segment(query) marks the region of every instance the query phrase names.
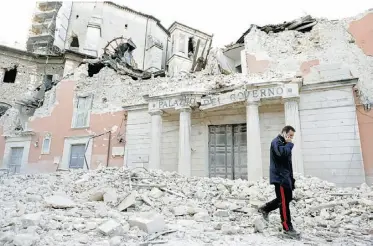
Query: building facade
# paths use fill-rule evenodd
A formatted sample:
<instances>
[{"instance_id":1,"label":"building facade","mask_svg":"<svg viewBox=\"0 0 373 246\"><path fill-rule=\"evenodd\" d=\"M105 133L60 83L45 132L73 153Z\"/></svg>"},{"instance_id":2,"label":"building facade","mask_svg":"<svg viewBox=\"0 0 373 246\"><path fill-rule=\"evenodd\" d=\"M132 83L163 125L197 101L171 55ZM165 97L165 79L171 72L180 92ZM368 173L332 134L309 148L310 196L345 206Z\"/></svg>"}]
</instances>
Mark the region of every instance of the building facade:
<instances>
[{"instance_id":1,"label":"building facade","mask_svg":"<svg viewBox=\"0 0 373 246\"><path fill-rule=\"evenodd\" d=\"M354 101L353 88L357 80L351 77L343 80L333 81L325 81L321 83L304 83L301 78L285 81L269 81L247 85L227 92L220 91L218 95L213 90L208 94L194 91L174 94L147 97L148 104L125 107L128 111L126 157L126 165L132 167L145 165L150 168L174 171L187 176L204 176L255 180L269 174L269 148L271 140L276 136L285 124L293 125L297 130L293 152L293 165L296 172L320 177L341 185L357 185L365 182L365 176Z\"/></svg>"},{"instance_id":2,"label":"building facade","mask_svg":"<svg viewBox=\"0 0 373 246\"><path fill-rule=\"evenodd\" d=\"M156 17L108 1L100 2L37 2L31 25L27 48L29 52L44 54L55 54L70 50L96 57L101 57L107 48L118 45L118 42L111 42L121 37L130 38L134 46L133 54L134 62L133 67L144 71L155 72L168 69L171 74L184 70L189 72L193 63L197 64L197 58L206 57L212 41L213 36L175 21L167 30Z\"/></svg>"}]
</instances>

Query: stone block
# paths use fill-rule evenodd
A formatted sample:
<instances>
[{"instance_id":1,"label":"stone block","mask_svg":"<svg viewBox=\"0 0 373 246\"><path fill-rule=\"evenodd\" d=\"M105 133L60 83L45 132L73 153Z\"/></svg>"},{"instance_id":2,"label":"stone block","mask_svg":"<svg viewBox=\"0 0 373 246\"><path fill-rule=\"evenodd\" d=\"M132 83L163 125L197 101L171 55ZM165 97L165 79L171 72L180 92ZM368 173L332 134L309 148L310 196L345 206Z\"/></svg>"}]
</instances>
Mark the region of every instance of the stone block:
<instances>
[{"instance_id":1,"label":"stone block","mask_svg":"<svg viewBox=\"0 0 373 246\"><path fill-rule=\"evenodd\" d=\"M229 217L229 211L227 210L218 209L214 214L215 217Z\"/></svg>"},{"instance_id":2,"label":"stone block","mask_svg":"<svg viewBox=\"0 0 373 246\"><path fill-rule=\"evenodd\" d=\"M38 241L40 240L40 237L36 234L18 234L14 237L13 241L13 245L16 246L36 246Z\"/></svg>"},{"instance_id":3,"label":"stone block","mask_svg":"<svg viewBox=\"0 0 373 246\"><path fill-rule=\"evenodd\" d=\"M121 202L120 203L117 208L118 208L119 211L123 211L132 206L136 203L137 192L135 191L133 191Z\"/></svg>"},{"instance_id":4,"label":"stone block","mask_svg":"<svg viewBox=\"0 0 373 246\"><path fill-rule=\"evenodd\" d=\"M146 194L142 194L141 197L142 201L149 206L152 207L155 205L153 203Z\"/></svg>"},{"instance_id":5,"label":"stone block","mask_svg":"<svg viewBox=\"0 0 373 246\"><path fill-rule=\"evenodd\" d=\"M254 227L256 232L263 232L266 226L265 223L262 218L258 217L256 219L255 217L254 223Z\"/></svg>"},{"instance_id":6,"label":"stone block","mask_svg":"<svg viewBox=\"0 0 373 246\"><path fill-rule=\"evenodd\" d=\"M232 235L236 234L240 231L240 227L236 226L234 226L227 224L223 224L221 228L222 234L227 235Z\"/></svg>"},{"instance_id":7,"label":"stone block","mask_svg":"<svg viewBox=\"0 0 373 246\"><path fill-rule=\"evenodd\" d=\"M44 200L48 206L55 208L70 208L75 207L75 203L69 198L65 196L59 195L53 195L55 196L46 197Z\"/></svg>"},{"instance_id":8,"label":"stone block","mask_svg":"<svg viewBox=\"0 0 373 246\"><path fill-rule=\"evenodd\" d=\"M153 198L161 198L159 197L163 196L163 192L158 188L154 187L149 193L148 196L152 197Z\"/></svg>"},{"instance_id":9,"label":"stone block","mask_svg":"<svg viewBox=\"0 0 373 246\"><path fill-rule=\"evenodd\" d=\"M92 201L103 201L104 199L104 192L102 191L99 191L92 193L90 196L89 200Z\"/></svg>"},{"instance_id":10,"label":"stone block","mask_svg":"<svg viewBox=\"0 0 373 246\"><path fill-rule=\"evenodd\" d=\"M122 241L122 237L118 236L114 236L116 237L112 237L110 240L110 246L120 246Z\"/></svg>"},{"instance_id":11,"label":"stone block","mask_svg":"<svg viewBox=\"0 0 373 246\"><path fill-rule=\"evenodd\" d=\"M137 215L129 220L129 223L131 227L136 226L143 231L149 233L149 234L159 232L164 230L166 225L163 216L159 214L151 212L144 212Z\"/></svg>"},{"instance_id":12,"label":"stone block","mask_svg":"<svg viewBox=\"0 0 373 246\"><path fill-rule=\"evenodd\" d=\"M32 226L37 226L39 225L42 213L36 213L34 214L27 214L22 217L22 226L25 228Z\"/></svg>"},{"instance_id":13,"label":"stone block","mask_svg":"<svg viewBox=\"0 0 373 246\"><path fill-rule=\"evenodd\" d=\"M199 212L197 213L193 216L193 219L198 222L205 222L210 221L211 218L210 217L208 213L206 212Z\"/></svg>"},{"instance_id":14,"label":"stone block","mask_svg":"<svg viewBox=\"0 0 373 246\"><path fill-rule=\"evenodd\" d=\"M124 230L122 226L117 222L114 220L110 220L106 222L99 226L98 230L103 234L107 236L120 236L124 234Z\"/></svg>"},{"instance_id":15,"label":"stone block","mask_svg":"<svg viewBox=\"0 0 373 246\"><path fill-rule=\"evenodd\" d=\"M111 189L106 190L104 194L103 193L103 198L104 202L109 203L116 203L118 198L117 194L115 189L109 188Z\"/></svg>"},{"instance_id":16,"label":"stone block","mask_svg":"<svg viewBox=\"0 0 373 246\"><path fill-rule=\"evenodd\" d=\"M188 213L188 207L186 206L176 206L178 207L174 207L172 210L175 216L180 216L187 215Z\"/></svg>"}]
</instances>

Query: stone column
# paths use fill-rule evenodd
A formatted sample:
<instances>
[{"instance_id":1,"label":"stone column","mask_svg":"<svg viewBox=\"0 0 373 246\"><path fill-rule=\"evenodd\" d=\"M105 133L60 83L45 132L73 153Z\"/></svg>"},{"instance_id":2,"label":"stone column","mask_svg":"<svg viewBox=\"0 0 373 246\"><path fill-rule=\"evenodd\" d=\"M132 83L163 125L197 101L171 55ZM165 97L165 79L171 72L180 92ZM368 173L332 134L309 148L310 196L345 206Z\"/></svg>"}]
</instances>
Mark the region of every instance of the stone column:
<instances>
[{"instance_id":1,"label":"stone column","mask_svg":"<svg viewBox=\"0 0 373 246\"><path fill-rule=\"evenodd\" d=\"M179 150L178 169L178 173L185 176L190 177L191 175L191 110L190 106L189 107L179 109L180 111L179 136Z\"/></svg>"},{"instance_id":2,"label":"stone column","mask_svg":"<svg viewBox=\"0 0 373 246\"><path fill-rule=\"evenodd\" d=\"M161 109L156 111L152 111L148 113L151 115L151 141L150 152L149 165L149 169L160 169L161 157L161 153L162 131L162 113Z\"/></svg>"},{"instance_id":3,"label":"stone column","mask_svg":"<svg viewBox=\"0 0 373 246\"><path fill-rule=\"evenodd\" d=\"M247 133L247 163L248 181L255 181L259 179L263 176L262 159L260 131L259 113L259 109L260 101L253 101L247 102L246 109Z\"/></svg>"},{"instance_id":4,"label":"stone column","mask_svg":"<svg viewBox=\"0 0 373 246\"><path fill-rule=\"evenodd\" d=\"M290 125L294 127L296 131L293 141L294 145L292 152L293 171L299 173L303 174L304 172L303 160L302 149L302 141L300 124L299 107L299 99L298 97L294 97L292 98L285 98L284 101L285 119L285 123L286 125Z\"/></svg>"}]
</instances>

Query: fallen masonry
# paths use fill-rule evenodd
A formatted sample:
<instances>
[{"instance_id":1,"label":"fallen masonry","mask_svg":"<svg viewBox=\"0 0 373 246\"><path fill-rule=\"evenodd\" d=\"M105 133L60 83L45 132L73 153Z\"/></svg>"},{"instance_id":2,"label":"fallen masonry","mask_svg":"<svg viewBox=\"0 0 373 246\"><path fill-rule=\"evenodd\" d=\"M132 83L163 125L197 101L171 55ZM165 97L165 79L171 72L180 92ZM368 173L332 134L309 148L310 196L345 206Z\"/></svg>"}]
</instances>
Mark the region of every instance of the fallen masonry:
<instances>
[{"instance_id":1,"label":"fallen masonry","mask_svg":"<svg viewBox=\"0 0 373 246\"><path fill-rule=\"evenodd\" d=\"M107 168L88 171L78 170L45 174L4 176L0 178L0 245L97 245L149 245L154 244L169 245L254 245L279 245L294 245L294 241L277 237L280 232L280 217L278 211L270 214L268 224L257 212L257 207L273 197L273 188L266 179L254 182L216 178L196 177L187 178L174 173L158 171L150 171L140 168L131 170ZM295 226L302 234L302 242L296 241L296 245L312 244L317 245L369 245L373 239L373 189L364 184L356 188L339 188L332 184L313 177L303 177L298 175L294 199L291 204L292 216Z\"/></svg>"}]
</instances>

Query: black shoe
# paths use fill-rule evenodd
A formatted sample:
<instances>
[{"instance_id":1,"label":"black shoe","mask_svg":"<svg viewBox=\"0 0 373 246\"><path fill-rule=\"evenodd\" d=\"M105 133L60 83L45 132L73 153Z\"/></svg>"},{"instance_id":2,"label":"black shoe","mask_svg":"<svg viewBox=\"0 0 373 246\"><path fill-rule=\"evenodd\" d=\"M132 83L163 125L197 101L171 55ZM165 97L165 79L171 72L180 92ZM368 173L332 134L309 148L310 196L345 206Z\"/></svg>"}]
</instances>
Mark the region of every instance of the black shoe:
<instances>
[{"instance_id":1,"label":"black shoe","mask_svg":"<svg viewBox=\"0 0 373 246\"><path fill-rule=\"evenodd\" d=\"M294 238L298 238L300 237L300 233L299 233L293 228L289 228L289 230L284 230L284 234L285 234L290 237Z\"/></svg>"},{"instance_id":2,"label":"black shoe","mask_svg":"<svg viewBox=\"0 0 373 246\"><path fill-rule=\"evenodd\" d=\"M259 208L258 211L261 215L262 213L263 218L267 221L270 219L268 219L269 213L264 210L264 206L263 206Z\"/></svg>"}]
</instances>

